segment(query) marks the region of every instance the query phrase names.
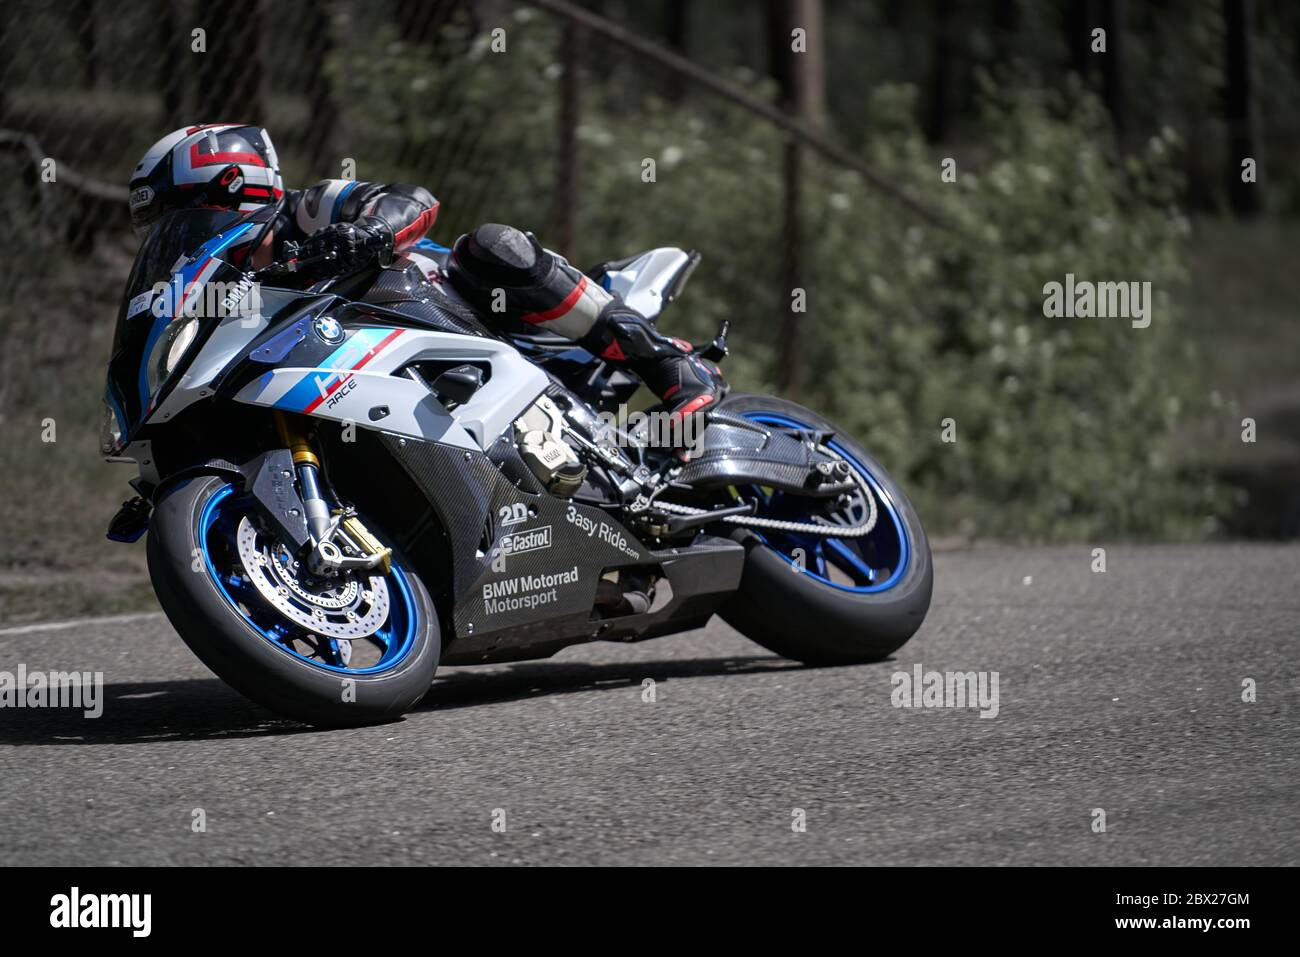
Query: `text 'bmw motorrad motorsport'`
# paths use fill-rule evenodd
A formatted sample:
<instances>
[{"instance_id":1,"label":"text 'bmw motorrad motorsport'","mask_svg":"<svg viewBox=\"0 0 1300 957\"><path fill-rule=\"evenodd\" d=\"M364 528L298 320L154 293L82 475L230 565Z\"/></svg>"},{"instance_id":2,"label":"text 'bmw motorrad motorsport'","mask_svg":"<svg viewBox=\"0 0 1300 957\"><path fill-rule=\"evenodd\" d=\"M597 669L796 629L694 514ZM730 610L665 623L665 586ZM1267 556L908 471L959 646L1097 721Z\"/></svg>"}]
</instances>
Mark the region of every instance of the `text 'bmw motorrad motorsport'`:
<instances>
[{"instance_id":1,"label":"text 'bmw motorrad motorsport'","mask_svg":"<svg viewBox=\"0 0 1300 957\"><path fill-rule=\"evenodd\" d=\"M148 564L159 601L182 638L215 673L249 697L282 714L325 726L396 719L427 694L437 666L545 658L566 646L595 639L635 641L701 627L716 613L753 640L782 655L813 664L882 659L912 637L929 607L933 571L926 536L908 500L872 456L823 418L783 399L735 393L706 411L701 432L682 450L610 421L638 387L636 379L569 341L546 333L497 337L440 277L447 250L426 242L394 263L292 289L293 263L246 273L233 252L258 239L267 215L193 208L171 212L152 230L137 258L119 316L110 366L103 452L111 460L137 463L136 497L114 518L109 537L132 542L148 531ZM595 270L589 277L651 317L679 294L698 256L663 247ZM705 356L725 355L725 327Z\"/></svg>"}]
</instances>

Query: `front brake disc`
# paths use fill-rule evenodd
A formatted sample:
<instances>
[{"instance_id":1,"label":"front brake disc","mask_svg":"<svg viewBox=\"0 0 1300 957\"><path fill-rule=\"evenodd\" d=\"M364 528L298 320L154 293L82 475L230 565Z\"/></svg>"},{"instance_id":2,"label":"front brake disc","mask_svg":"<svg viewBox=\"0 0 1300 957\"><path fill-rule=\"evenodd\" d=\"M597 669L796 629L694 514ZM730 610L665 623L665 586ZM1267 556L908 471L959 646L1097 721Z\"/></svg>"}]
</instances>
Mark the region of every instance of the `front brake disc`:
<instances>
[{"instance_id":1,"label":"front brake disc","mask_svg":"<svg viewBox=\"0 0 1300 957\"><path fill-rule=\"evenodd\" d=\"M284 549L261 542L256 527L247 515L240 520L237 536L238 551L244 571L260 594L286 618L312 633L338 639L357 639L372 635L387 621L390 603L387 585L381 576L359 577L353 573L333 579L304 578L305 566L295 561Z\"/></svg>"}]
</instances>

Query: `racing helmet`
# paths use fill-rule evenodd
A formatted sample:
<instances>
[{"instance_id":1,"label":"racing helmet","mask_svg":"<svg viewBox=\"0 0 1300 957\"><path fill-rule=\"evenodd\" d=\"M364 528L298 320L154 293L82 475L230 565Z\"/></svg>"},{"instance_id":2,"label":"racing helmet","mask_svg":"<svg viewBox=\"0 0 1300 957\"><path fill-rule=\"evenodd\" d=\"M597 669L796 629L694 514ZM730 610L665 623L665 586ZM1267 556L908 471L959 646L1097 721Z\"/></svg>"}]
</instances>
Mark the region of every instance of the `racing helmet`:
<instances>
[{"instance_id":1,"label":"racing helmet","mask_svg":"<svg viewBox=\"0 0 1300 957\"><path fill-rule=\"evenodd\" d=\"M279 200L284 193L277 155L266 129L240 124L206 124L177 129L154 144L137 165L129 183L129 200L132 228L142 238L160 217L171 210L189 208L219 208L246 213Z\"/></svg>"}]
</instances>

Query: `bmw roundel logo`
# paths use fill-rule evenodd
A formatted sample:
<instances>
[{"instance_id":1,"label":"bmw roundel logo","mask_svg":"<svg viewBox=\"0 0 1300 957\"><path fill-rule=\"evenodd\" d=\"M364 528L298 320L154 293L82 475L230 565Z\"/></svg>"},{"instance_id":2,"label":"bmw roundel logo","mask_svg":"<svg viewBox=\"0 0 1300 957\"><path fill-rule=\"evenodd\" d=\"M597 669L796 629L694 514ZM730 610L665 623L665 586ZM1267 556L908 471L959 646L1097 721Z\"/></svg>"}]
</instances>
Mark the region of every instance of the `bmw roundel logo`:
<instances>
[{"instance_id":1,"label":"bmw roundel logo","mask_svg":"<svg viewBox=\"0 0 1300 957\"><path fill-rule=\"evenodd\" d=\"M340 342L344 336L344 329L336 318L329 316L322 316L315 319L313 325L314 330L319 337L326 342L332 344Z\"/></svg>"}]
</instances>

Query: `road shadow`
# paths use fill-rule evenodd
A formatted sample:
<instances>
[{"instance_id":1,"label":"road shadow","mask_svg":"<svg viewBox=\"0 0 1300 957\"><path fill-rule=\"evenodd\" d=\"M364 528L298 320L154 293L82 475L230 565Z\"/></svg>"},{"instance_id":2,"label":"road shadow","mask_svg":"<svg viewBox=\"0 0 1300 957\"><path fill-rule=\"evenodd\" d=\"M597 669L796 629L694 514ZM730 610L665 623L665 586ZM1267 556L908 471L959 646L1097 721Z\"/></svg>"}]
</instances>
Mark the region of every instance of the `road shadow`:
<instances>
[{"instance_id":1,"label":"road shadow","mask_svg":"<svg viewBox=\"0 0 1300 957\"><path fill-rule=\"evenodd\" d=\"M68 708L0 709L0 745L82 745L162 743L174 741L214 740L330 732L275 715L250 701L216 678L104 684L102 716L88 720L81 710ZM621 690L639 686L647 677L659 682L688 678L746 674L803 669L802 665L775 657L757 656L599 664L528 662L497 666L491 670L449 669L439 673L428 695L414 708L414 713L468 707L482 707L536 697L596 690Z\"/></svg>"},{"instance_id":2,"label":"road shadow","mask_svg":"<svg viewBox=\"0 0 1300 957\"><path fill-rule=\"evenodd\" d=\"M82 710L73 708L0 708L0 745L85 745L154 743L291 734L314 730L300 723L279 717L248 700L216 678L144 682L104 683L102 716L87 719Z\"/></svg>"},{"instance_id":3,"label":"road shadow","mask_svg":"<svg viewBox=\"0 0 1300 957\"><path fill-rule=\"evenodd\" d=\"M802 664L773 656L754 655L719 658L604 663L596 664L577 662L522 662L487 671L457 669L440 672L429 692L415 711L438 710L495 704L535 697L599 690L624 690L630 687L640 687L645 679L664 682L674 679L736 675L805 669Z\"/></svg>"}]
</instances>

